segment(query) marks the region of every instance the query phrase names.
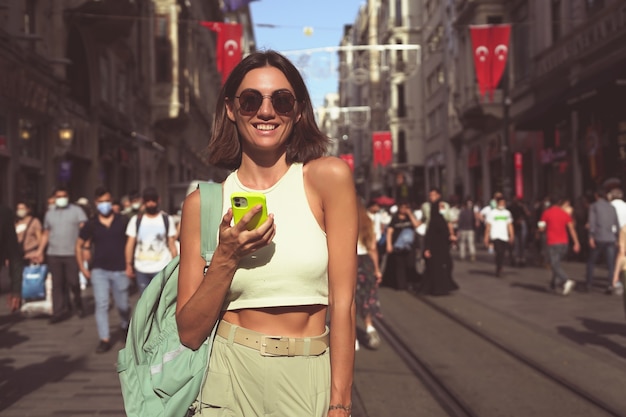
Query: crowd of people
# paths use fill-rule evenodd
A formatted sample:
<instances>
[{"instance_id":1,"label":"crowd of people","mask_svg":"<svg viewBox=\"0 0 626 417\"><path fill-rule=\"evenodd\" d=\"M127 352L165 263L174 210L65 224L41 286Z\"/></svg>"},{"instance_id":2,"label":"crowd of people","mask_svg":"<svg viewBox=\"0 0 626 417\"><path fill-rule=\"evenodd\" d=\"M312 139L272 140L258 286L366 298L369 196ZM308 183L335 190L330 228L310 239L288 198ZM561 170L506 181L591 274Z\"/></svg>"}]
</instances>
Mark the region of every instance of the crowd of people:
<instances>
[{"instance_id":1,"label":"crowd of people","mask_svg":"<svg viewBox=\"0 0 626 417\"><path fill-rule=\"evenodd\" d=\"M453 259L472 262L476 260L477 247L483 244L494 261L494 277L503 277L505 267L539 266L548 268L552 273L549 283L550 290L567 296L577 285L576 280L566 274L561 265L562 260L586 262L586 277L578 284L580 291L590 291L594 284L594 267L601 258L606 262L608 284L604 292L622 294L623 284L619 277L626 268L624 255L625 245L619 241L626 237L626 208L621 187L615 186L607 190L603 188L572 204L572 200L557 193L530 205L518 197L507 201L501 192L496 192L487 204L483 205L469 197L463 200L453 197L444 202L439 188L429 190L428 201L418 206L401 197L397 202L374 199L368 203L368 211L381 235L378 239L378 252L383 278L381 284L401 290L409 289L423 294L445 295L459 288L453 277Z\"/></svg>"},{"instance_id":2,"label":"crowd of people","mask_svg":"<svg viewBox=\"0 0 626 417\"><path fill-rule=\"evenodd\" d=\"M96 353L104 353L112 347L109 322L109 311L111 295L120 317L120 329L124 335L128 327L131 309L129 294L136 286L141 293L152 279L179 251L174 243L178 235L176 219L161 210L158 192L154 187L147 187L141 195L135 192L121 199L122 203L116 204L110 191L104 187L97 187L91 201L85 197L78 198L73 204L67 188L59 185L49 197L47 210L40 217L34 212L33 205L27 201L18 201L14 212L6 207L2 222L14 220L12 224L4 226L12 229L16 245L10 244L12 236L3 239L7 248L5 257L12 267L10 273L14 289L11 298L12 312L21 308L28 309L28 304L39 300L21 300L21 293L17 289L22 278L21 267L31 265L45 265L53 285L48 305L51 311L40 311L50 314L49 323L55 324L65 321L73 315L83 318L88 314L83 294L89 284L92 288L94 300L94 313L99 342L96 348ZM8 231L3 230L2 236L8 236Z\"/></svg>"}]
</instances>

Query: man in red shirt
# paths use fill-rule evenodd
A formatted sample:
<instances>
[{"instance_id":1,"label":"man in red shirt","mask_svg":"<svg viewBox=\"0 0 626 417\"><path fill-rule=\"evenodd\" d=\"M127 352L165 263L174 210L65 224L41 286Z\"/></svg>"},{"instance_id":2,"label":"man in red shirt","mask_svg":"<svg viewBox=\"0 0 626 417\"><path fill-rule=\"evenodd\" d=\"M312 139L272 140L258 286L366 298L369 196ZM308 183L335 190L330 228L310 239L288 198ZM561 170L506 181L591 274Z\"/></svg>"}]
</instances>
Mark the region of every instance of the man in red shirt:
<instances>
[{"instance_id":1,"label":"man in red shirt","mask_svg":"<svg viewBox=\"0 0 626 417\"><path fill-rule=\"evenodd\" d=\"M553 197L551 200L551 206L543 212L538 227L545 232L548 256L552 272L551 288L557 290L562 287L562 295L568 295L575 286L575 281L568 278L561 266L561 261L568 251L568 245L569 241L568 230L574 243L573 250L578 254L580 247L572 218L562 207L562 206L570 201L566 198L561 198Z\"/></svg>"}]
</instances>

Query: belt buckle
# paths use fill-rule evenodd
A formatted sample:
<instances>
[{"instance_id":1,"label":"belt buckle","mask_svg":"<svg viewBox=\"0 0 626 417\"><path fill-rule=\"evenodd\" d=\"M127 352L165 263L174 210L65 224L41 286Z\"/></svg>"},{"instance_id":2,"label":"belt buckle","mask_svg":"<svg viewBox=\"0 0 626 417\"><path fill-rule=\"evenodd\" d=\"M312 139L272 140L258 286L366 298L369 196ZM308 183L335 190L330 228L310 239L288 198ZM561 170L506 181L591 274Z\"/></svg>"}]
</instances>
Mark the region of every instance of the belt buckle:
<instances>
[{"instance_id":1,"label":"belt buckle","mask_svg":"<svg viewBox=\"0 0 626 417\"><path fill-rule=\"evenodd\" d=\"M263 335L261 336L260 347L260 354L263 356L283 356L283 354L282 353L278 353L270 352L267 350L267 345L268 341L275 341L279 342L284 341L288 341L288 338L283 337L279 336L271 336ZM288 350L288 346L287 344L287 348Z\"/></svg>"}]
</instances>

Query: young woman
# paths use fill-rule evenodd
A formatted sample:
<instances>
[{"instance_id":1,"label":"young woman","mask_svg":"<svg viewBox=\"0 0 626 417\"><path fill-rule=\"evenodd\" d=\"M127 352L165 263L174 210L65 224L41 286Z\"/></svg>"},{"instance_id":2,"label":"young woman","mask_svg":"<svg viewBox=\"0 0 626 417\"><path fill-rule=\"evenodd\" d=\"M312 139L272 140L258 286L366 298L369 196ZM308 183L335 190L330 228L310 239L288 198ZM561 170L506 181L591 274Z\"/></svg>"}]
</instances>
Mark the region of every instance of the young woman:
<instances>
[{"instance_id":1,"label":"young woman","mask_svg":"<svg viewBox=\"0 0 626 417\"><path fill-rule=\"evenodd\" d=\"M23 257L24 265L28 265L33 262L34 258L36 257L42 232L42 225L39 219L34 216L32 212L32 206L28 203L24 201L20 201L16 206L16 215L15 228L19 246Z\"/></svg>"},{"instance_id":2,"label":"young woman","mask_svg":"<svg viewBox=\"0 0 626 417\"><path fill-rule=\"evenodd\" d=\"M364 204L359 204L359 230L357 248L358 261L356 299L357 312L362 319L366 327L367 343L370 348L375 349L379 347L380 343L380 338L373 324L373 317L381 317L378 294L378 287L382 280L382 274L379 268L379 261L376 236L375 231L374 224ZM359 345L357 340L356 346L358 350Z\"/></svg>"},{"instance_id":3,"label":"young woman","mask_svg":"<svg viewBox=\"0 0 626 417\"><path fill-rule=\"evenodd\" d=\"M182 343L195 350L206 339L215 323L219 323L203 394L200 416L256 416L273 415L343 417L350 415L355 341L355 307L356 247L358 223L356 195L350 170L342 160L324 156L328 140L315 124L312 104L302 77L292 63L275 51L249 54L231 73L218 97L214 128L208 147L210 163L233 171L224 182L223 220L219 232L219 243L207 273L202 275L205 263L200 254L200 199L197 191L188 196L183 204L180 239L181 249L177 322ZM257 228L248 232L246 225L262 208L258 204L234 226L229 197L233 191L255 191L265 194L269 218ZM325 326L328 313L330 330Z\"/></svg>"}]
</instances>

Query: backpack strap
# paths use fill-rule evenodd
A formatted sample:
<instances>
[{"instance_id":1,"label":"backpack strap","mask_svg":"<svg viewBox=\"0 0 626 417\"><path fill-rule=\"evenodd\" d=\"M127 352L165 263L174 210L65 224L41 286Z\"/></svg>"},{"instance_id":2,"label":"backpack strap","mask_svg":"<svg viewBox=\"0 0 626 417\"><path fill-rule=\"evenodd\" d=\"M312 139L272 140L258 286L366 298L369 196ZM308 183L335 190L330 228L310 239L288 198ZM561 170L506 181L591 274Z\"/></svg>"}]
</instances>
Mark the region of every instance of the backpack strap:
<instances>
[{"instance_id":1,"label":"backpack strap","mask_svg":"<svg viewBox=\"0 0 626 417\"><path fill-rule=\"evenodd\" d=\"M169 215L166 213L162 211L161 213L165 228L165 235L166 241L168 240L169 236L168 237L169 231Z\"/></svg>"},{"instance_id":2,"label":"backpack strap","mask_svg":"<svg viewBox=\"0 0 626 417\"><path fill-rule=\"evenodd\" d=\"M222 217L222 187L221 183L200 182L198 186L200 191L201 207L201 255L206 262L205 273L212 258L214 252L217 246L217 236Z\"/></svg>"},{"instance_id":3,"label":"backpack strap","mask_svg":"<svg viewBox=\"0 0 626 417\"><path fill-rule=\"evenodd\" d=\"M169 217L167 213L161 211L161 215L164 223L165 229L165 233L166 241L168 236L169 230ZM139 213L138 215L137 213L136 226L136 237L137 237L139 233L139 229L143 214Z\"/></svg>"}]
</instances>

